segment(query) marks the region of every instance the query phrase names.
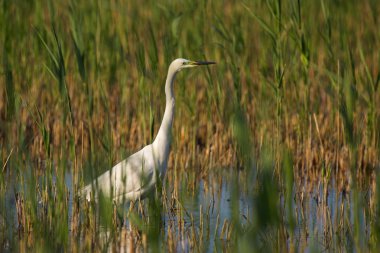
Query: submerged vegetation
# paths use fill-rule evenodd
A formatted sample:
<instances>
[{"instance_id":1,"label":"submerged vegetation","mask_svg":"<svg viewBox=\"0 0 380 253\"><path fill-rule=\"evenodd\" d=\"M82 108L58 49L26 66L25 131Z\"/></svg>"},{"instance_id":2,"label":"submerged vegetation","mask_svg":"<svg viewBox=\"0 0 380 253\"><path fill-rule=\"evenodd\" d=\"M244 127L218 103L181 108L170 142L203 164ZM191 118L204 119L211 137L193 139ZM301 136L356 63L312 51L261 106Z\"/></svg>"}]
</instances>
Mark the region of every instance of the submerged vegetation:
<instances>
[{"instance_id":1,"label":"submerged vegetation","mask_svg":"<svg viewBox=\"0 0 380 253\"><path fill-rule=\"evenodd\" d=\"M380 2L375 0L357 1L234 1L129 1L125 0L97 1L0 1L0 251L120 251L223 251L227 252L282 251L326 250L331 251L375 251L380 249L380 174L380 49ZM86 203L78 199L78 190L91 180L152 140L157 132L165 109L164 86L167 68L172 60L179 57L195 60L214 60L218 63L215 67L179 74L175 85L176 111L173 128L173 142L166 179L157 188L153 198L139 202L117 206L104 197L97 203Z\"/></svg>"}]
</instances>

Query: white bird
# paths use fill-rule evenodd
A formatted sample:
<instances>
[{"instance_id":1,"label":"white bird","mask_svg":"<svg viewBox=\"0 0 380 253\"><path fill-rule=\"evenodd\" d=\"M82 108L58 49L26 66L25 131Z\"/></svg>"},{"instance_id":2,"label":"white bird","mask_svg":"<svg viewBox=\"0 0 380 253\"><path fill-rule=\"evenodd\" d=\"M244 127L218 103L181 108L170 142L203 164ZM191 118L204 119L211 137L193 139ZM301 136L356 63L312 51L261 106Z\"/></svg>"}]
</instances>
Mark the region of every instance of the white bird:
<instances>
[{"instance_id":1,"label":"white bird","mask_svg":"<svg viewBox=\"0 0 380 253\"><path fill-rule=\"evenodd\" d=\"M173 91L173 85L176 74L183 69L204 65L215 64L215 62L201 61L192 61L180 58L173 61L169 67L165 86L166 102L166 106L162 122L157 135L153 143L146 146L139 151L114 166L111 170L107 171L81 190L80 196L90 201L92 198L96 200L100 191L104 196L112 198L116 202L120 202L124 200L136 200L145 198L154 188L158 180L158 176L162 180L166 172L168 159L170 151L171 135L171 131L174 114L175 102Z\"/></svg>"}]
</instances>

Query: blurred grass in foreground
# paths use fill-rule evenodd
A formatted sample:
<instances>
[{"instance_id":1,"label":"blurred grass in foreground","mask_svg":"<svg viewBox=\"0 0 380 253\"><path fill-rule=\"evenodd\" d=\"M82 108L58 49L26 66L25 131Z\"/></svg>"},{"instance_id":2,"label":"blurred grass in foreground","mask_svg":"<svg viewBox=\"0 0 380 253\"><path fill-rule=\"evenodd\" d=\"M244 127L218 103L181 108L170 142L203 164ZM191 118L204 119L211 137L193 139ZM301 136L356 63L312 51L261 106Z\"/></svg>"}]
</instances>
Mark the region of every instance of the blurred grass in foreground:
<instances>
[{"instance_id":1,"label":"blurred grass in foreground","mask_svg":"<svg viewBox=\"0 0 380 253\"><path fill-rule=\"evenodd\" d=\"M282 1L278 0L235 3L231 1L146 1L142 3L135 1L14 1L0 0L0 248L13 251L92 250L117 249L126 244L133 249L144 249L177 251L181 248L195 251L238 250L302 251L306 250L375 251L379 249L379 216L380 98L379 89L380 77L379 2L374 0L361 1ZM215 60L218 64L214 67L178 75L175 86L176 114L173 129L173 142L167 178L156 192L157 197L131 207L115 207L107 198L98 205L80 203L76 198L77 191L88 181L152 140L159 127L164 110L164 84L168 65L177 56L197 60ZM220 220L221 214L211 214L211 206L200 206L196 213L188 212L184 204L199 193L202 181L206 189L216 194L221 178L231 182L229 219ZM241 196L244 192L248 197L251 216L241 213ZM226 169L232 171L231 177L209 177ZM129 220L127 234L119 222ZM162 217L173 217L168 222Z\"/></svg>"}]
</instances>

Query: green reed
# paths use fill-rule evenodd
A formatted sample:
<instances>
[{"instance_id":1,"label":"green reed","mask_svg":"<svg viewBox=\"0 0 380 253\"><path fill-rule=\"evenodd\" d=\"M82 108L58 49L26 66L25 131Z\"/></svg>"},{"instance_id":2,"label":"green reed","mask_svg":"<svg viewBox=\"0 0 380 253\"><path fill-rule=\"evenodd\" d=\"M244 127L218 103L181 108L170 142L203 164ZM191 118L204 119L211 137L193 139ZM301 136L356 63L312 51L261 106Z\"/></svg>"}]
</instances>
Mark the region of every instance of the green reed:
<instances>
[{"instance_id":1,"label":"green reed","mask_svg":"<svg viewBox=\"0 0 380 253\"><path fill-rule=\"evenodd\" d=\"M324 221L323 241L328 250L378 250L378 228L380 129L379 112L379 63L378 2L369 0L359 4L354 1L263 1L242 3L211 1L148 1L143 5L129 1L97 1L87 2L65 1L4 1L0 3L0 170L0 243L16 250L68 251L77 246L84 250L102 251L112 246L117 248L122 232L119 222L121 216L126 216L140 244L147 238L148 249L162 251L176 248L168 244L179 240L178 234L190 239L191 250L206 251L215 233L214 249L241 250L302 251L302 243L297 241L298 229L311 237L307 249L323 250L316 236L321 231L309 231L308 203L313 203ZM152 140L160 125L165 106L164 85L168 65L176 57L215 60L218 65L189 73L178 73L175 89L177 99L173 135L172 155L169 165L167 182L140 209L136 206L129 211L116 207L108 200L86 205L76 198L80 187ZM199 192L200 182L224 166L237 173L232 178L230 219L220 219L215 227L208 225L211 209L203 205L199 212L203 220L199 224L193 212L188 214L183 204ZM245 225L239 207L239 196L245 189L248 193L254 214ZM177 224L171 221L171 233L160 221L172 211L184 226L178 232L173 229ZM103 228L110 231L105 244L93 243ZM9 192L18 199L13 207L8 201ZM72 179L70 189L66 179L69 175ZM69 212L71 197L74 202Z\"/></svg>"}]
</instances>

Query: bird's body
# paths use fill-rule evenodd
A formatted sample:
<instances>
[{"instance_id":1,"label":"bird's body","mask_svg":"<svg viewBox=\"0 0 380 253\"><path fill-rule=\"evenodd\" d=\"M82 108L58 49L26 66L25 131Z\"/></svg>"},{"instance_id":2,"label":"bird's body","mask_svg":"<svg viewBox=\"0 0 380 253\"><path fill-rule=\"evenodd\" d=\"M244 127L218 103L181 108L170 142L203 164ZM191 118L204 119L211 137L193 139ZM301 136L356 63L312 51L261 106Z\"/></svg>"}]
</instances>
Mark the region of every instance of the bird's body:
<instances>
[{"instance_id":1,"label":"bird's body","mask_svg":"<svg viewBox=\"0 0 380 253\"><path fill-rule=\"evenodd\" d=\"M174 114L175 101L173 91L173 85L176 74L182 69L202 65L212 64L215 62L196 62L183 59L176 59L170 64L165 86L166 100L166 104L165 111L161 125L157 135L153 143L146 146L139 151L117 164L110 170L101 175L90 184L84 187L81 191L80 195L88 200L97 199L100 190L104 196L111 197L114 201L119 202L126 200L135 200L145 198L154 188L158 180L163 178L166 172L168 159L170 151L171 135L171 131Z\"/></svg>"},{"instance_id":2,"label":"bird's body","mask_svg":"<svg viewBox=\"0 0 380 253\"><path fill-rule=\"evenodd\" d=\"M96 179L92 184L90 184L83 188L82 195L89 201L93 198L97 199L99 190L101 190L104 196L112 197L117 203L123 200L134 200L145 197L153 188L156 183L157 178L154 159L152 149L152 145L150 144L121 162L114 166L111 170L107 171Z\"/></svg>"}]
</instances>

